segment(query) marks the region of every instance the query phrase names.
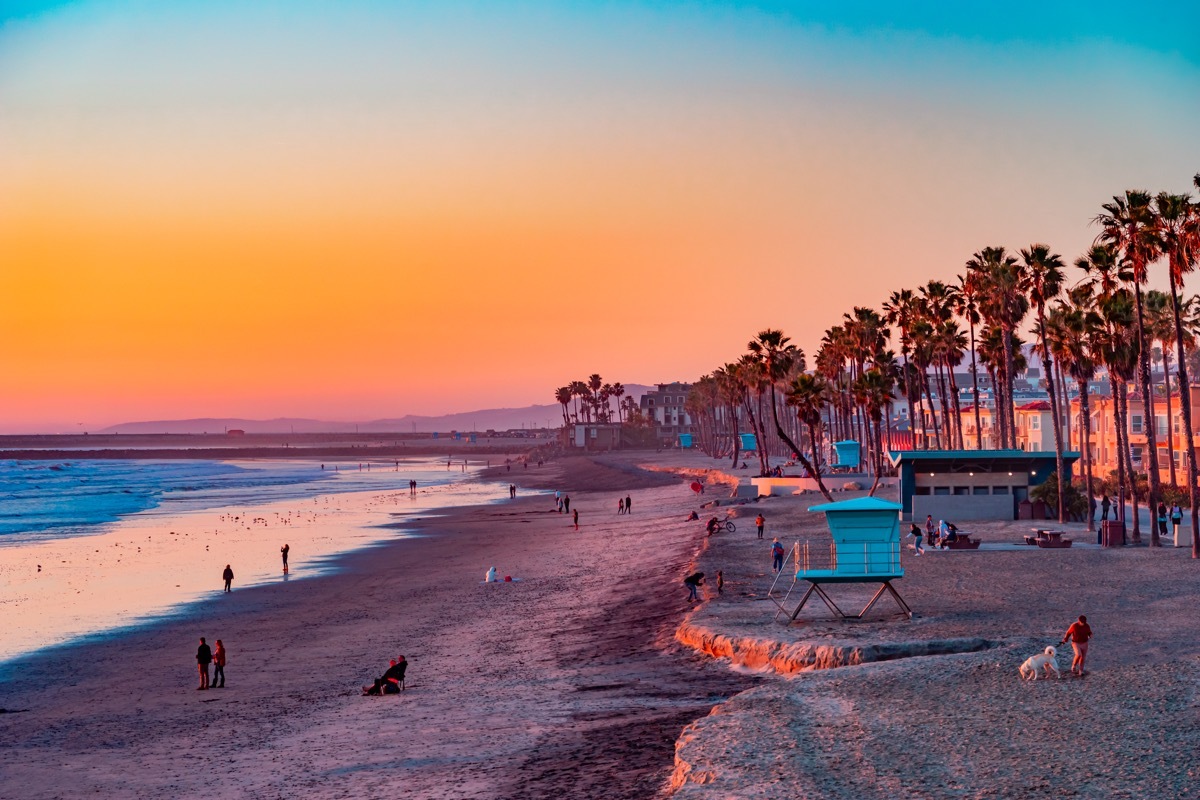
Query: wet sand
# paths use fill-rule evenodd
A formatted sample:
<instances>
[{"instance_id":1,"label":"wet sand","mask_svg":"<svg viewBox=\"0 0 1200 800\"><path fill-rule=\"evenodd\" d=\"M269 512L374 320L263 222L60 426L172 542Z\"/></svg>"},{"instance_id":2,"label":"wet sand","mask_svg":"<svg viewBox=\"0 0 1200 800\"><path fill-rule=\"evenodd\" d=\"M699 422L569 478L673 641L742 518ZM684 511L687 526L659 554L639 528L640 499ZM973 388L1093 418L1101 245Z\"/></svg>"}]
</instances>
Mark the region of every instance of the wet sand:
<instances>
[{"instance_id":1,"label":"wet sand","mask_svg":"<svg viewBox=\"0 0 1200 800\"><path fill-rule=\"evenodd\" d=\"M702 542L683 516L695 503L685 485L665 477L571 460L507 478L518 485L563 485L581 512L581 531L575 532L546 496L520 498L497 506L460 508L420 524L416 536L342 557L337 575L241 590L194 605L181 618L97 642L63 647L24 661L0 690L0 707L21 712L0 714L0 797L41 798L102 794L115 797L366 797L648 797L665 787L679 730L727 697L756 683L672 642L687 605L681 581ZM223 640L229 652L227 688L196 692L194 653L200 635ZM410 660L408 690L399 697L363 698L359 691L399 652ZM483 571L493 565L518 582L482 585ZM616 499L628 491L634 499L633 515L616 516Z\"/></svg>"}]
</instances>

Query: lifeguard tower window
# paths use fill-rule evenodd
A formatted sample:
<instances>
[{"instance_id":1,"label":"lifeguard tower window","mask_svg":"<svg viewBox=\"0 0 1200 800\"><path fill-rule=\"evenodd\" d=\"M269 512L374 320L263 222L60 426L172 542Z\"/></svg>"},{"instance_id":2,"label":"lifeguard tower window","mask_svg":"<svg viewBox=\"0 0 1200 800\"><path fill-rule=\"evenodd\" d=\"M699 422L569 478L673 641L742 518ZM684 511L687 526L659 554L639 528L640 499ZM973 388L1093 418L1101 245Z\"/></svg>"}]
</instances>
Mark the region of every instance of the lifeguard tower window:
<instances>
[{"instance_id":1,"label":"lifeguard tower window","mask_svg":"<svg viewBox=\"0 0 1200 800\"><path fill-rule=\"evenodd\" d=\"M933 487L935 495L951 495L950 487L942 486L936 486L938 487Z\"/></svg>"},{"instance_id":2,"label":"lifeguard tower window","mask_svg":"<svg viewBox=\"0 0 1200 800\"><path fill-rule=\"evenodd\" d=\"M955 486L953 494L961 496L970 494L970 488L965 486Z\"/></svg>"}]
</instances>

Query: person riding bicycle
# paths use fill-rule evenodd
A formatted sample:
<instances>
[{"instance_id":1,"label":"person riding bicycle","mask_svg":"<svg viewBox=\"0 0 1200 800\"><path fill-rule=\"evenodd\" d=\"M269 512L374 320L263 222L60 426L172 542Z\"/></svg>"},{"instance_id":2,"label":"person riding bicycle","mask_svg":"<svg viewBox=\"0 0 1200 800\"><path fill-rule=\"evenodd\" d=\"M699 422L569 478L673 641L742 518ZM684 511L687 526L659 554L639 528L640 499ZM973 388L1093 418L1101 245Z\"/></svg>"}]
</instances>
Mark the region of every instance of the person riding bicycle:
<instances>
[{"instance_id":1,"label":"person riding bicycle","mask_svg":"<svg viewBox=\"0 0 1200 800\"><path fill-rule=\"evenodd\" d=\"M719 530L722 525L719 519L714 516L707 522L706 527L708 535L711 536Z\"/></svg>"}]
</instances>

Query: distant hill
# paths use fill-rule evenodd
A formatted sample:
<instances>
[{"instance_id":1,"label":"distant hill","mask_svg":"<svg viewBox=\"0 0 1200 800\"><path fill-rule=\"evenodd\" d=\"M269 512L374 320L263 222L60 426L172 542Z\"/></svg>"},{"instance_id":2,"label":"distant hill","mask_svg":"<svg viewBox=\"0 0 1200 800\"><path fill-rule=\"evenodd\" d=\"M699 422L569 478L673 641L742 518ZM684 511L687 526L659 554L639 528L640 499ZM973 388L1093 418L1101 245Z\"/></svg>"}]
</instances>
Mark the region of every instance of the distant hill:
<instances>
[{"instance_id":1,"label":"distant hill","mask_svg":"<svg viewBox=\"0 0 1200 800\"><path fill-rule=\"evenodd\" d=\"M265 420L234 418L207 418L129 422L116 425L91 433L110 434L184 434L221 433L229 429L239 429L249 433L270 433L415 432L489 430L502 430L528 428L557 427L562 423L561 407L556 403L515 408L496 408L434 416L414 415L360 422L331 421L302 418L281 418ZM638 398L652 387L641 385L626 386L626 394Z\"/></svg>"}]
</instances>

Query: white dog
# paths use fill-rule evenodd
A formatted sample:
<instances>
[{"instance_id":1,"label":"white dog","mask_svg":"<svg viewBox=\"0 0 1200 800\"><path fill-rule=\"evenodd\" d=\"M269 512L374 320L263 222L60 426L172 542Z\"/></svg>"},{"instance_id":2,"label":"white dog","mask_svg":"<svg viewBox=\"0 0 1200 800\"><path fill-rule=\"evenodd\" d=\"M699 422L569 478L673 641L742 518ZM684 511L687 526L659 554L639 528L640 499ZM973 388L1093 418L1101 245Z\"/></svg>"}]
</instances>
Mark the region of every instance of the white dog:
<instances>
[{"instance_id":1,"label":"white dog","mask_svg":"<svg viewBox=\"0 0 1200 800\"><path fill-rule=\"evenodd\" d=\"M1031 656L1020 666L1019 671L1021 677L1027 680L1037 680L1039 672L1044 672L1047 679L1052 671L1056 677L1061 678L1056 659L1057 653L1056 648L1052 646L1047 646L1042 654Z\"/></svg>"}]
</instances>

